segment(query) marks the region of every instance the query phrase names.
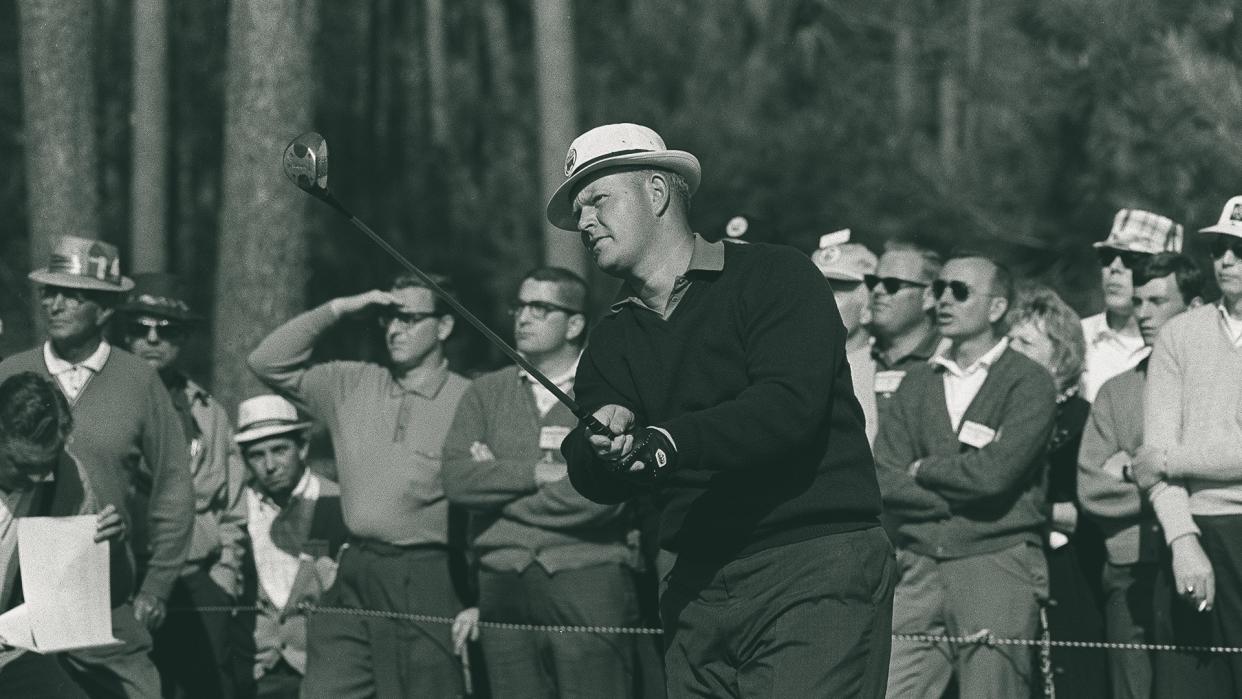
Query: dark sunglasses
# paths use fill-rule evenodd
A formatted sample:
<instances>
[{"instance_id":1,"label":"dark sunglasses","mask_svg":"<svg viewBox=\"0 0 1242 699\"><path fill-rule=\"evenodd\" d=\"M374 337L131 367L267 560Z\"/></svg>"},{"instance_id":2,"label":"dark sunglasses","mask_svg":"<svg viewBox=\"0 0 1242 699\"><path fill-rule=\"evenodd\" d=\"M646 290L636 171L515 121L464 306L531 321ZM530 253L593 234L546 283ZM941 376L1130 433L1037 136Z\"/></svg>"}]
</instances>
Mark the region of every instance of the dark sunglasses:
<instances>
[{"instance_id":1,"label":"dark sunglasses","mask_svg":"<svg viewBox=\"0 0 1242 699\"><path fill-rule=\"evenodd\" d=\"M551 303L539 301L519 301L512 302L507 312L515 318L520 315L523 310L529 309L532 317L537 320L544 320L550 313L557 312L563 312L569 315L582 313L582 311L572 308Z\"/></svg>"},{"instance_id":2,"label":"dark sunglasses","mask_svg":"<svg viewBox=\"0 0 1242 699\"><path fill-rule=\"evenodd\" d=\"M392 310L386 310L381 312L378 318L379 327L386 328L395 321L406 327L412 327L430 318L440 317L437 312L408 312Z\"/></svg>"},{"instance_id":3,"label":"dark sunglasses","mask_svg":"<svg viewBox=\"0 0 1242 699\"><path fill-rule=\"evenodd\" d=\"M1226 235L1217 235L1211 244L1210 254L1213 258L1218 260L1224 257L1226 251L1232 251L1236 259L1242 260L1242 238Z\"/></svg>"},{"instance_id":4,"label":"dark sunglasses","mask_svg":"<svg viewBox=\"0 0 1242 699\"><path fill-rule=\"evenodd\" d=\"M187 333L187 329L184 325L165 319L139 319L128 322L123 330L128 338L148 338L153 331L158 339L175 343L184 339Z\"/></svg>"},{"instance_id":5,"label":"dark sunglasses","mask_svg":"<svg viewBox=\"0 0 1242 699\"><path fill-rule=\"evenodd\" d=\"M1145 260L1151 256L1147 253L1114 249L1115 248L1099 248L1096 250L1099 261L1101 267L1110 267L1115 259L1120 259L1123 266L1131 270L1135 270Z\"/></svg>"},{"instance_id":6,"label":"dark sunglasses","mask_svg":"<svg viewBox=\"0 0 1242 699\"><path fill-rule=\"evenodd\" d=\"M954 299L958 302L965 302L970 296L972 290L966 283L954 280L955 281L936 280L931 285L934 298L939 300L947 288L950 291Z\"/></svg>"},{"instance_id":7,"label":"dark sunglasses","mask_svg":"<svg viewBox=\"0 0 1242 699\"><path fill-rule=\"evenodd\" d=\"M894 295L902 289L909 288L926 288L928 284L894 277L879 277L873 274L868 274L864 276L864 283L867 289L873 292L878 285L882 285L887 295Z\"/></svg>"}]
</instances>

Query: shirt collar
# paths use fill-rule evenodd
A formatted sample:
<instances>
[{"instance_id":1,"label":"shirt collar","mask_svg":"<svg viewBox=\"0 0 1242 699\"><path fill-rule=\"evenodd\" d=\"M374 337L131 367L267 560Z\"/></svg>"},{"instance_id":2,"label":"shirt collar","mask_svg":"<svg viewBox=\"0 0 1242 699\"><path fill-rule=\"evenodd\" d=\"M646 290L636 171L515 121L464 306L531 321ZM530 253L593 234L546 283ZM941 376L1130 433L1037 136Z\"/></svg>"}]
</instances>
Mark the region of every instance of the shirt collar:
<instances>
[{"instance_id":1,"label":"shirt collar","mask_svg":"<svg viewBox=\"0 0 1242 699\"><path fill-rule=\"evenodd\" d=\"M447 381L449 373L447 360L443 360L439 366L426 372L407 390L393 377L392 397L398 397L405 393L411 392L430 400L434 399Z\"/></svg>"},{"instance_id":2,"label":"shirt collar","mask_svg":"<svg viewBox=\"0 0 1242 699\"><path fill-rule=\"evenodd\" d=\"M963 369L954 361L947 356L947 351L932 358L932 362L942 367L956 376L961 377L973 374L980 370L987 371L1007 348L1008 344L1008 336L1000 339L997 344L968 367Z\"/></svg>"},{"instance_id":3,"label":"shirt collar","mask_svg":"<svg viewBox=\"0 0 1242 699\"><path fill-rule=\"evenodd\" d=\"M50 341L46 341L43 348L44 359L50 374L54 376L70 371L77 367L85 367L98 374L102 370L110 355L111 347L107 340L102 340L96 351L89 357L76 365L70 363L61 358L56 354Z\"/></svg>"},{"instance_id":4,"label":"shirt collar","mask_svg":"<svg viewBox=\"0 0 1242 699\"><path fill-rule=\"evenodd\" d=\"M1120 330L1114 330L1108 325L1106 313L1101 313L1095 316L1086 319L1085 338L1088 344L1095 344L1115 338L1125 339L1142 338L1136 319L1132 314Z\"/></svg>"},{"instance_id":5,"label":"shirt collar","mask_svg":"<svg viewBox=\"0 0 1242 699\"><path fill-rule=\"evenodd\" d=\"M298 483L290 493L289 504L303 500L317 500L319 493L319 481L309 468L305 468L303 474ZM253 490L259 497L260 501L275 509L281 509L267 492L262 489L255 483Z\"/></svg>"},{"instance_id":6,"label":"shirt collar","mask_svg":"<svg viewBox=\"0 0 1242 699\"><path fill-rule=\"evenodd\" d=\"M940 352L947 348L947 342L943 348L941 345L943 340L938 333L933 330L928 332L915 348L902 357L890 357L887 350L881 349L879 343L873 341L872 348L872 357L887 366L894 366L908 359L912 359L923 362L929 361Z\"/></svg>"},{"instance_id":7,"label":"shirt collar","mask_svg":"<svg viewBox=\"0 0 1242 699\"><path fill-rule=\"evenodd\" d=\"M725 260L725 252L724 243L719 241L709 242L695 232L693 239L692 254L686 271L677 278L679 282L686 279L692 272L718 272L723 271ZM628 289L623 285L617 299L610 307L610 313L615 313L621 310L626 305L636 305L642 308L647 308L638 297L628 293Z\"/></svg>"}]
</instances>

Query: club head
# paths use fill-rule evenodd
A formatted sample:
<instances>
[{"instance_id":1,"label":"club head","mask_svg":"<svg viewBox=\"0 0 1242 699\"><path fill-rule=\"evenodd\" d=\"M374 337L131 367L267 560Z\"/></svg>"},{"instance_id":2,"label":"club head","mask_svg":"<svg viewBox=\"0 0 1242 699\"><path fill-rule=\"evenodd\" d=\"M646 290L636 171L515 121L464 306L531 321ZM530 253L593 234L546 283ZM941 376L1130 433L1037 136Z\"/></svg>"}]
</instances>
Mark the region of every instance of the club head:
<instances>
[{"instance_id":1,"label":"club head","mask_svg":"<svg viewBox=\"0 0 1242 699\"><path fill-rule=\"evenodd\" d=\"M286 148L283 160L283 168L287 177L303 190L316 195L326 194L328 190L328 151L326 141L321 135L315 132L306 132L294 139Z\"/></svg>"}]
</instances>

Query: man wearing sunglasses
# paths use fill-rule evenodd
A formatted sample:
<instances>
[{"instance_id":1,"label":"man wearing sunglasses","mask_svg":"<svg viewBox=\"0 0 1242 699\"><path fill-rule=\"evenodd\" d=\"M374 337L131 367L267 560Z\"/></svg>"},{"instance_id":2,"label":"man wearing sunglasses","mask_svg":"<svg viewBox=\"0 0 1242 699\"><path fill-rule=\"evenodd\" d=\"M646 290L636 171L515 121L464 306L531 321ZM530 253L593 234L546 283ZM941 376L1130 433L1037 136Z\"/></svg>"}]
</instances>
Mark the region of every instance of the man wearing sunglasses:
<instances>
[{"instance_id":1,"label":"man wearing sunglasses","mask_svg":"<svg viewBox=\"0 0 1242 699\"><path fill-rule=\"evenodd\" d=\"M515 366L478 377L464 395L444 447L444 483L450 501L468 508L480 524L472 545L479 564L479 615L488 621L538 625L637 626L639 618L633 586L633 556L626 542L629 518L623 506L595 504L578 493L571 484L559 446L578 420L543 387ZM633 637L519 633L490 630L481 638L491 686L513 697L562 696L631 697L635 690ZM586 329L586 284L578 275L558 267L536 269L524 277L512 307L515 348L566 392L571 392Z\"/></svg>"},{"instance_id":2,"label":"man wearing sunglasses","mask_svg":"<svg viewBox=\"0 0 1242 699\"><path fill-rule=\"evenodd\" d=\"M1144 397L1144 439L1133 461L1132 476L1136 484L1147 491L1171 549L1173 576L1180 594L1198 612L1209 616L1211 645L1242 646L1242 496L1242 438L1237 417L1242 413L1242 196L1235 196L1226 203L1217 223L1200 231L1211 236L1210 247L1216 279L1223 298L1217 303L1192 309L1168 321L1158 335L1149 360ZM1242 687L1242 659L1230 655L1227 660L1232 687Z\"/></svg>"},{"instance_id":3,"label":"man wearing sunglasses","mask_svg":"<svg viewBox=\"0 0 1242 699\"><path fill-rule=\"evenodd\" d=\"M322 604L404 613L454 617L462 608L450 578L448 510L441 479L441 455L445 437L468 381L449 369L442 345L454 328L454 319L446 305L415 276L401 275L389 288L332 300L285 323L265 338L249 357L250 367L264 383L327 425L335 453L343 516L351 534L334 585L323 597ZM344 698L379 696L457 696L463 689L448 626L408 621L322 614L308 619L308 660L302 696ZM344 318L371 311L382 332L388 359L384 364L358 361L312 362L312 352L318 338ZM436 282L447 289L447 278Z\"/></svg>"},{"instance_id":4,"label":"man wearing sunglasses","mask_svg":"<svg viewBox=\"0 0 1242 699\"><path fill-rule=\"evenodd\" d=\"M872 355L876 364L875 391L881 414L885 404L900 385L909 369L927 363L935 353L941 339L935 326L933 313L934 301L928 292L941 267L941 256L927 247L907 242L890 242L881 256L875 274L865 275L864 284L870 292L870 328L875 337Z\"/></svg>"},{"instance_id":5,"label":"man wearing sunglasses","mask_svg":"<svg viewBox=\"0 0 1242 699\"><path fill-rule=\"evenodd\" d=\"M1083 319L1082 324L1086 347L1081 384L1082 396L1092 402L1105 381L1133 367L1146 356L1147 350L1133 314L1133 270L1153 254L1164 252L1181 252L1183 229L1181 225L1162 215L1136 209L1122 209L1116 213L1109 235L1104 241L1094 243L1101 269L1101 280L1105 309L1100 313Z\"/></svg>"},{"instance_id":6,"label":"man wearing sunglasses","mask_svg":"<svg viewBox=\"0 0 1242 699\"><path fill-rule=\"evenodd\" d=\"M237 603L242 590L241 569L245 548L246 509L243 494L244 471L226 411L209 393L180 370L180 357L189 332L202 318L190 308L181 279L166 273L135 274L135 286L116 314L126 348L158 371L189 441L187 458L194 494L194 528L184 566L171 593L170 605L181 608L224 607ZM226 697L249 695L253 681L250 635L239 618L227 614L183 612L169 617L155 635L153 654L166 695ZM145 552L145 530L137 527L134 538L137 551ZM150 494L142 487L135 494L136 501L143 504ZM139 554L140 573L145 571L147 556Z\"/></svg>"},{"instance_id":7,"label":"man wearing sunglasses","mask_svg":"<svg viewBox=\"0 0 1242 699\"><path fill-rule=\"evenodd\" d=\"M1040 542L1045 524L1046 447L1054 420L1056 392L1051 376L1040 365L1008 347L1003 324L1013 293L1013 281L1006 268L983 255L964 253L948 259L932 286L938 327L950 346L930 364L912 368L894 395L882 421L875 448L877 467L887 510L897 521L900 579L894 601L894 633L1035 639L1038 628L1039 600L1047 596L1047 569ZM1011 646L951 646L923 642L894 644L888 686L891 697L939 697L956 671L961 696L1027 697L1033 682L1031 649Z\"/></svg>"},{"instance_id":8,"label":"man wearing sunglasses","mask_svg":"<svg viewBox=\"0 0 1242 699\"><path fill-rule=\"evenodd\" d=\"M145 362L108 342L103 332L123 294L133 289L133 281L121 275L116 247L98 241L64 235L55 241L48 266L28 275L37 286L49 338L43 345L0 362L0 380L27 370L54 381L70 405L75 424L73 450L85 468L101 505L113 505L132 530L145 524L145 550L132 552L148 558L145 575L136 590L132 554L114 557L112 589L117 606L113 610L114 635L125 642L121 647L74 651L65 659L78 681L102 696L157 696L160 690L158 673L149 656L152 632L164 622L169 595L182 569L193 526L193 497L186 459L188 447L177 413L157 373ZM140 489L151 492L146 509L139 509L131 495Z\"/></svg>"}]
</instances>

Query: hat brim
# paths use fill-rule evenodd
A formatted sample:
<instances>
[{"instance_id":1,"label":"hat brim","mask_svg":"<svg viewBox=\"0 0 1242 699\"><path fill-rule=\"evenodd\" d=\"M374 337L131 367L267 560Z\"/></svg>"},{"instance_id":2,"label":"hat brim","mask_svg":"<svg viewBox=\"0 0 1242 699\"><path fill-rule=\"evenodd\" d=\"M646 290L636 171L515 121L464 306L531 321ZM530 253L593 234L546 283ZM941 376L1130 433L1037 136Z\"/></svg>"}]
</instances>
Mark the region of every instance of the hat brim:
<instances>
[{"instance_id":1,"label":"hat brim","mask_svg":"<svg viewBox=\"0 0 1242 699\"><path fill-rule=\"evenodd\" d=\"M844 270L833 269L825 270L821 268L821 272L826 279L834 281L859 282L860 283L864 281L864 275L860 273Z\"/></svg>"},{"instance_id":2,"label":"hat brim","mask_svg":"<svg viewBox=\"0 0 1242 699\"><path fill-rule=\"evenodd\" d=\"M132 279L122 276L120 284L115 284L85 276L53 272L45 268L28 273L28 279L38 284L78 289L108 292L126 292L134 288L135 283Z\"/></svg>"},{"instance_id":3,"label":"hat brim","mask_svg":"<svg viewBox=\"0 0 1242 699\"><path fill-rule=\"evenodd\" d=\"M274 436L296 432L304 431L311 426L311 422L303 422L285 425L268 425L248 430L237 432L234 436L234 441L239 445L252 442L261 439Z\"/></svg>"},{"instance_id":4,"label":"hat brim","mask_svg":"<svg viewBox=\"0 0 1242 699\"><path fill-rule=\"evenodd\" d=\"M548 221L557 228L577 233L577 222L573 212L572 197L576 188L587 178L604 170L625 167L645 166L669 170L678 174L686 179L690 196L696 192L701 180L701 168L698 159L688 152L677 150L665 150L625 154L602 158L589 164L566 179L550 198L546 211Z\"/></svg>"},{"instance_id":5,"label":"hat brim","mask_svg":"<svg viewBox=\"0 0 1242 699\"><path fill-rule=\"evenodd\" d=\"M1236 237L1242 237L1242 227L1235 227L1216 225L1200 229L1199 232L1203 234L1217 234L1228 235Z\"/></svg>"}]
</instances>

